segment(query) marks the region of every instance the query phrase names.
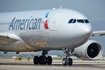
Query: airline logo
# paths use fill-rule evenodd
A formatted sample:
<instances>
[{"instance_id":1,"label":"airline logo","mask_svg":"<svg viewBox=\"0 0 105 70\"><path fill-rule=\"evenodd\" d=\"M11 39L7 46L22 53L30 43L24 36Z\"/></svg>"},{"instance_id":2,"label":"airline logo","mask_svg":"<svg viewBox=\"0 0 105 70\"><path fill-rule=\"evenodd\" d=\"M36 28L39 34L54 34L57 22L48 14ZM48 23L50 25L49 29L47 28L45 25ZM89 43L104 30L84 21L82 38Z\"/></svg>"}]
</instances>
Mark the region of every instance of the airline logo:
<instances>
[{"instance_id":1,"label":"airline logo","mask_svg":"<svg viewBox=\"0 0 105 70\"><path fill-rule=\"evenodd\" d=\"M45 29L49 29L48 24L48 18L49 12L47 12L45 16L44 25L44 27Z\"/></svg>"},{"instance_id":2,"label":"airline logo","mask_svg":"<svg viewBox=\"0 0 105 70\"><path fill-rule=\"evenodd\" d=\"M42 21L42 18L37 18L23 19L18 19L15 17L14 17L9 26L9 30L36 30L40 29L40 25Z\"/></svg>"},{"instance_id":3,"label":"airline logo","mask_svg":"<svg viewBox=\"0 0 105 70\"><path fill-rule=\"evenodd\" d=\"M43 23L42 18L33 18L32 16L28 19L21 19L14 17L11 22L9 26L9 29L7 30L40 30L41 25L42 21ZM48 24L48 18L49 12L47 12L45 16L44 23L44 27L45 29L49 29Z\"/></svg>"}]
</instances>

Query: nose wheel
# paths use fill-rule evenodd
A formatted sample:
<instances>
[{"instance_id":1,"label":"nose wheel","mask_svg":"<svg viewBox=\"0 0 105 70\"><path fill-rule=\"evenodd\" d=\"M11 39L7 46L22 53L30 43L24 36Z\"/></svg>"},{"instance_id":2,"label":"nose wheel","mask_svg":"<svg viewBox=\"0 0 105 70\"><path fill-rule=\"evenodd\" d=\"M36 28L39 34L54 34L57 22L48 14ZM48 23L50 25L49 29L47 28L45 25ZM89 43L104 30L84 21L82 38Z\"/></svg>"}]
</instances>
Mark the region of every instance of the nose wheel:
<instances>
[{"instance_id":1,"label":"nose wheel","mask_svg":"<svg viewBox=\"0 0 105 70\"><path fill-rule=\"evenodd\" d=\"M63 58L62 63L64 66L68 65L72 65L73 61L72 62L72 58L68 58L67 60L67 58Z\"/></svg>"},{"instance_id":2,"label":"nose wheel","mask_svg":"<svg viewBox=\"0 0 105 70\"><path fill-rule=\"evenodd\" d=\"M68 57L72 55L69 53L71 51L67 48L65 48L64 50L63 48L65 55L66 53L66 58L63 58L62 63L64 66L69 65L71 66L73 63L73 62L72 58L70 58Z\"/></svg>"}]
</instances>

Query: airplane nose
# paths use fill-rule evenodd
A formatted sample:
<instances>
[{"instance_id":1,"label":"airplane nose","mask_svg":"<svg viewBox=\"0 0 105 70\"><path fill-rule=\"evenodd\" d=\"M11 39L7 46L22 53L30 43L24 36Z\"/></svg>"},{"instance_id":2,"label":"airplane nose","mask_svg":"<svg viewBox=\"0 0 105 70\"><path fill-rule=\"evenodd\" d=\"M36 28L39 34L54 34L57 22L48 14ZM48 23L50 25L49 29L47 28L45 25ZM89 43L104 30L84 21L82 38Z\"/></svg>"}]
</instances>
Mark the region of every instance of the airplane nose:
<instances>
[{"instance_id":1,"label":"airplane nose","mask_svg":"<svg viewBox=\"0 0 105 70\"><path fill-rule=\"evenodd\" d=\"M84 33L86 33L87 34L92 32L92 30L91 26L84 26L83 29L84 29Z\"/></svg>"},{"instance_id":2,"label":"airplane nose","mask_svg":"<svg viewBox=\"0 0 105 70\"><path fill-rule=\"evenodd\" d=\"M85 36L86 37L90 37L92 32L92 28L91 25L84 25L82 26L81 27L81 34Z\"/></svg>"},{"instance_id":3,"label":"airplane nose","mask_svg":"<svg viewBox=\"0 0 105 70\"><path fill-rule=\"evenodd\" d=\"M91 36L92 32L92 28L90 24L79 24L79 27L77 32L76 33L76 37L78 34L78 37L77 37L79 41L80 42L76 42L76 45L79 45L79 43L83 44L84 43L88 40L89 40L89 39Z\"/></svg>"}]
</instances>

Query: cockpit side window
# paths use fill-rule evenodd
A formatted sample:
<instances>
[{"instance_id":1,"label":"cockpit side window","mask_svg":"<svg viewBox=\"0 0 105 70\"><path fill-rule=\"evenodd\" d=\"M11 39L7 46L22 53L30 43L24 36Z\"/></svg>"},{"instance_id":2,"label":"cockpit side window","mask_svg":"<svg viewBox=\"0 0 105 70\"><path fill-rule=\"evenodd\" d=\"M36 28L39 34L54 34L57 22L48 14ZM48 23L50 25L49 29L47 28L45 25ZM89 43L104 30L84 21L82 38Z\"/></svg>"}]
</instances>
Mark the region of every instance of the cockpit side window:
<instances>
[{"instance_id":1,"label":"cockpit side window","mask_svg":"<svg viewBox=\"0 0 105 70\"><path fill-rule=\"evenodd\" d=\"M74 22L73 21L73 19L71 19L67 22L70 23Z\"/></svg>"},{"instance_id":2,"label":"cockpit side window","mask_svg":"<svg viewBox=\"0 0 105 70\"><path fill-rule=\"evenodd\" d=\"M86 18L85 21L84 19L85 23L89 23L89 22Z\"/></svg>"},{"instance_id":3,"label":"cockpit side window","mask_svg":"<svg viewBox=\"0 0 105 70\"><path fill-rule=\"evenodd\" d=\"M80 23L84 23L84 20L82 19L77 19L77 22Z\"/></svg>"},{"instance_id":4,"label":"cockpit side window","mask_svg":"<svg viewBox=\"0 0 105 70\"><path fill-rule=\"evenodd\" d=\"M72 23L76 23L76 19L74 19Z\"/></svg>"}]
</instances>

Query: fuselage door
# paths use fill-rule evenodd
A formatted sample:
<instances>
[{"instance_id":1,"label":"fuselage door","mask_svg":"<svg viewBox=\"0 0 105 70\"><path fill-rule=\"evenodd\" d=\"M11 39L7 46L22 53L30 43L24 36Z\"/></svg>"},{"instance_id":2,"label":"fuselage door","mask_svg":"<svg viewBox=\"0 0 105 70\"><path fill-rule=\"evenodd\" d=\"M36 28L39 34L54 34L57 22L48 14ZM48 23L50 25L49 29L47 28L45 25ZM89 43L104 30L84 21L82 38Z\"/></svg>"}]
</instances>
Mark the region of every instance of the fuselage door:
<instances>
[{"instance_id":1,"label":"fuselage door","mask_svg":"<svg viewBox=\"0 0 105 70\"><path fill-rule=\"evenodd\" d=\"M63 14L56 14L53 19L51 23L51 29L52 31L56 31L57 29L58 22L60 18L62 15Z\"/></svg>"}]
</instances>

